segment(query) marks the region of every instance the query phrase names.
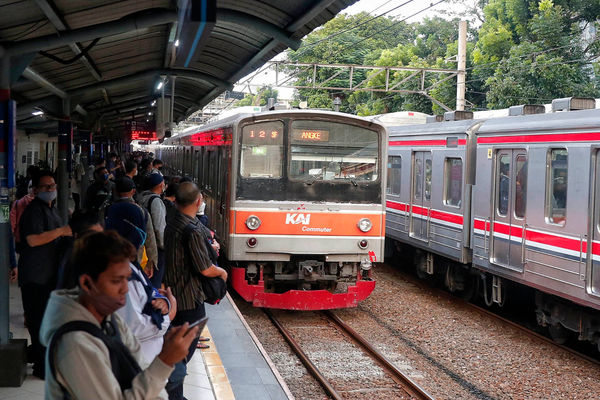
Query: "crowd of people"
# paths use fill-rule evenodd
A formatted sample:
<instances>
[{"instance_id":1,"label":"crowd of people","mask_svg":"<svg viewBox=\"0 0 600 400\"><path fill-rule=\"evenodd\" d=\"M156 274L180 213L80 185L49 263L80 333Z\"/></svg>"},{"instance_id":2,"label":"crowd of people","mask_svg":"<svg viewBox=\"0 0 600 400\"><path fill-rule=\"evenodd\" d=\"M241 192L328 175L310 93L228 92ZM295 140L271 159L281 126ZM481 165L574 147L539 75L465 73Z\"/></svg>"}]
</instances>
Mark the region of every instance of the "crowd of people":
<instances>
[{"instance_id":1,"label":"crowd of people","mask_svg":"<svg viewBox=\"0 0 600 400\"><path fill-rule=\"evenodd\" d=\"M27 361L33 364L33 375L46 380L46 399L122 399L151 399L156 398L183 399L183 387L187 364L197 348L209 347L193 323L205 317L203 280L217 277L226 282L228 273L217 265L219 244L203 213L205 205L201 191L189 178L163 175L163 163L149 154L132 153L122 159L115 153L109 153L108 161L98 157L93 166L93 179L83 197L77 186L88 175L80 171L72 183L73 210L68 224L64 225L55 205L57 186L52 172L33 167L27 169L26 188L21 187L10 213L13 240L11 244L11 280L18 281L22 296L24 317L31 340Z\"/></svg>"}]
</instances>

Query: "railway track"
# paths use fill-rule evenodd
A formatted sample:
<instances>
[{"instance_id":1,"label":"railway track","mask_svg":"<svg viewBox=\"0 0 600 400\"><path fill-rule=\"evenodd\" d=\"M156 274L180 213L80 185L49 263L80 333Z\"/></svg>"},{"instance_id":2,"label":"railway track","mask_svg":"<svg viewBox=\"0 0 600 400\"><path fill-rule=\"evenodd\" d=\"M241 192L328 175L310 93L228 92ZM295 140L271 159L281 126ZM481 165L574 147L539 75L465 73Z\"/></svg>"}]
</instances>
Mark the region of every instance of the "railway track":
<instances>
[{"instance_id":1,"label":"railway track","mask_svg":"<svg viewBox=\"0 0 600 400\"><path fill-rule=\"evenodd\" d=\"M501 321L506 324L514 327L528 336L542 341L585 360L595 365L600 366L600 359L589 356L570 347L556 342L550 338L532 330L523 325L497 314L494 312L456 296L440 288L432 287L425 282L417 279L413 276L403 271L399 271L403 279L427 291L433 292L445 298L463 306L474 310L479 313Z\"/></svg>"},{"instance_id":2,"label":"railway track","mask_svg":"<svg viewBox=\"0 0 600 400\"><path fill-rule=\"evenodd\" d=\"M429 400L434 399L427 392L400 370L372 345L352 328L331 311L324 311L321 314L358 347L362 349L374 363L384 370L387 375L405 392L407 397L413 399L425 399ZM336 400L345 398L335 387L335 386L309 357L298 342L290 332L270 310L262 309L276 327L310 373L321 385L327 394Z\"/></svg>"}]
</instances>

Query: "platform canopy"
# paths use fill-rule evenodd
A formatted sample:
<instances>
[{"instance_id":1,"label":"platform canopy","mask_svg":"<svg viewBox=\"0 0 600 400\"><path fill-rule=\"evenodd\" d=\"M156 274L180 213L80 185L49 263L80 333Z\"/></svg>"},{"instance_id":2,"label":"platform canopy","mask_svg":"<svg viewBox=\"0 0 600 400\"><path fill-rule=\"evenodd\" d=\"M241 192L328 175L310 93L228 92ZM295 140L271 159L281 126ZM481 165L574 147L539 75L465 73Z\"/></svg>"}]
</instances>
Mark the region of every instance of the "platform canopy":
<instances>
[{"instance_id":1,"label":"platform canopy","mask_svg":"<svg viewBox=\"0 0 600 400\"><path fill-rule=\"evenodd\" d=\"M156 111L155 99L160 101L163 89L167 98L175 81L174 122L180 121L204 106L243 77L289 47L296 49L305 35L322 25L356 0L306 0L302 1L262 0L124 0L19 0L0 3L0 62L9 60L11 97L18 103L18 128L32 133L39 132L52 133L58 119L69 117L81 128L115 137L124 134L127 121L143 119ZM31 114L43 112L43 116Z\"/></svg>"}]
</instances>

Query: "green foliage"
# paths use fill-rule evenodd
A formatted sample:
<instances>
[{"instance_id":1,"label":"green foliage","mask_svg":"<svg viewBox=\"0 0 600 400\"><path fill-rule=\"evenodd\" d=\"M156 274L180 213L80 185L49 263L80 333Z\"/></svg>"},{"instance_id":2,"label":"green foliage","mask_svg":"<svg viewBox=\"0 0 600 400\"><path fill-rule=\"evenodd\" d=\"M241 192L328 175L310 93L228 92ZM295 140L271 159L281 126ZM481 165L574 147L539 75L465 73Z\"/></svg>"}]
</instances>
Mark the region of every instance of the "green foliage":
<instances>
[{"instance_id":1,"label":"green foliage","mask_svg":"<svg viewBox=\"0 0 600 400\"><path fill-rule=\"evenodd\" d=\"M235 103L235 106L239 107L244 106L266 106L269 98L274 98L277 102L278 91L270 86L264 86L258 90L257 95L250 94L246 94L244 98Z\"/></svg>"},{"instance_id":2,"label":"green foliage","mask_svg":"<svg viewBox=\"0 0 600 400\"><path fill-rule=\"evenodd\" d=\"M600 56L600 42L592 39L584 40L584 32L589 26L599 30L600 0L470 0L470 15L463 16L482 23L470 28L467 49L467 103L474 109L502 108L517 104L550 102L553 98L571 96L599 96L600 65L588 62ZM410 24L398 22L391 18L377 18L365 23L371 17L363 13L351 16L341 14L305 38L300 49L288 53L289 61L303 63L372 65L392 67L418 67L456 69L458 17L449 20L437 17ZM313 87L313 71L296 67L289 70L296 78L296 84L308 87L298 90L296 101L307 100L309 107L331 108L333 98L337 96L342 99L341 111L362 115L368 115L405 110L438 113L444 111L439 103L455 108L456 78L441 81L449 75L438 73L427 73L423 82L425 89L433 85L429 93L433 100L421 94L319 89ZM353 86L365 80L364 86L373 89L385 89L385 73L376 74L354 69ZM390 71L390 83L407 79L397 89L416 91L422 89L420 76L409 78L411 71ZM334 77L324 86L339 87L347 85L349 74L345 72ZM340 70L318 68L316 82L323 82ZM465 0L449 0L449 3L461 2Z\"/></svg>"}]
</instances>

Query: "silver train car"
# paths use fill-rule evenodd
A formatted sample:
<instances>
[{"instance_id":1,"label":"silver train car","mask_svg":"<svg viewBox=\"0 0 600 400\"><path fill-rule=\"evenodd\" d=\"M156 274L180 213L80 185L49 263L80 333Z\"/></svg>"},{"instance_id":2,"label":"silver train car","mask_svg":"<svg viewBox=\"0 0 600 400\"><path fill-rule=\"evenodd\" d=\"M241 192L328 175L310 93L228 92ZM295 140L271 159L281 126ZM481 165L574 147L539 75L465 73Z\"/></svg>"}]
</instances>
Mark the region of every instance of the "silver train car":
<instances>
[{"instance_id":1,"label":"silver train car","mask_svg":"<svg viewBox=\"0 0 600 400\"><path fill-rule=\"evenodd\" d=\"M189 176L199 185L204 194L211 228L217 232L233 288L245 299L257 307L308 310L354 307L372 292L376 283L371 277L371 265L383 256L384 240L387 138L385 128L379 124L344 114L318 111L288 110L234 116L209 124L191 132L167 139L153 149L169 175Z\"/></svg>"},{"instance_id":2,"label":"silver train car","mask_svg":"<svg viewBox=\"0 0 600 400\"><path fill-rule=\"evenodd\" d=\"M415 248L416 270L421 277L438 276L451 291L482 296L487 305L503 305L517 283L534 289L537 322L547 327L555 340L563 343L573 331L580 338L600 345L600 187L600 112L593 99L570 98L555 100L552 107L558 112L544 113L544 106L521 106L511 108L511 117L437 122L411 126L389 127L386 236L398 249Z\"/></svg>"}]
</instances>

